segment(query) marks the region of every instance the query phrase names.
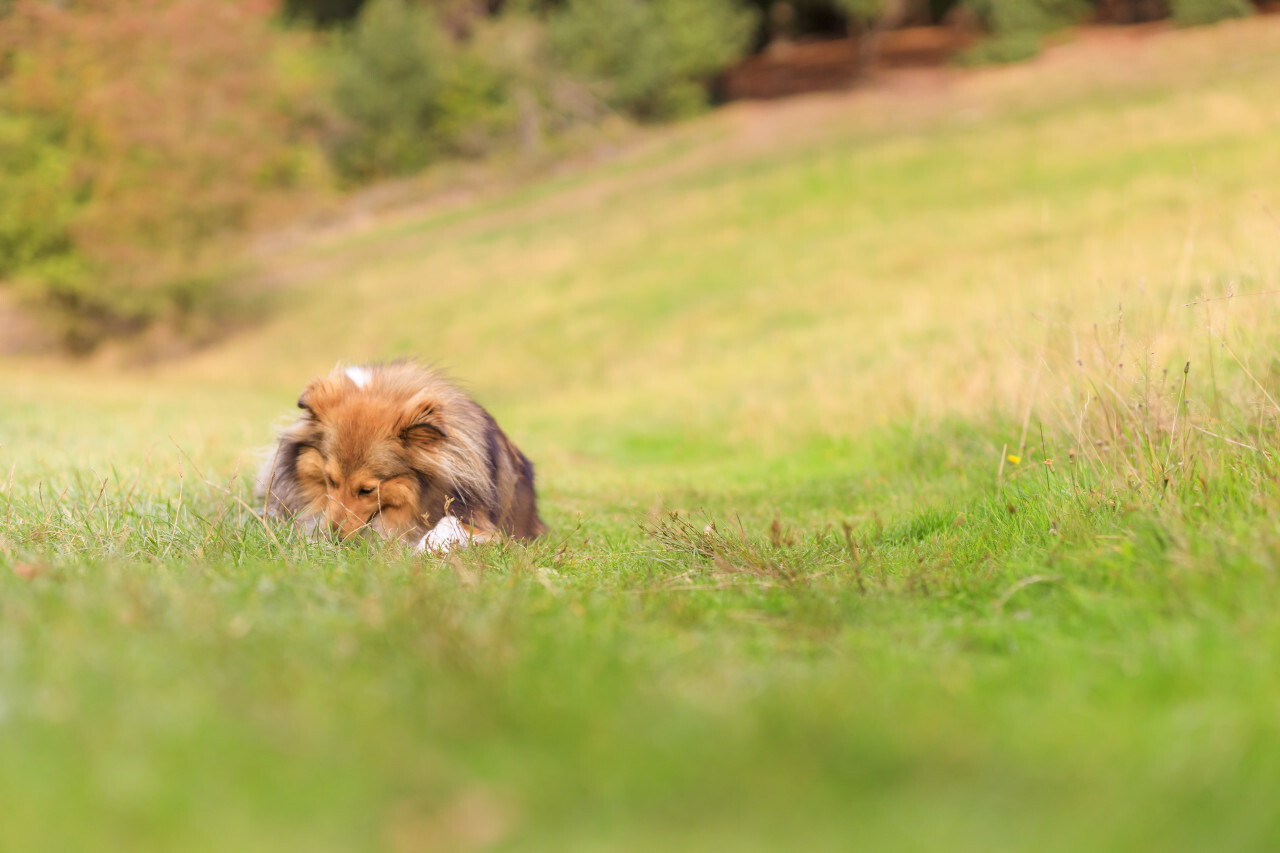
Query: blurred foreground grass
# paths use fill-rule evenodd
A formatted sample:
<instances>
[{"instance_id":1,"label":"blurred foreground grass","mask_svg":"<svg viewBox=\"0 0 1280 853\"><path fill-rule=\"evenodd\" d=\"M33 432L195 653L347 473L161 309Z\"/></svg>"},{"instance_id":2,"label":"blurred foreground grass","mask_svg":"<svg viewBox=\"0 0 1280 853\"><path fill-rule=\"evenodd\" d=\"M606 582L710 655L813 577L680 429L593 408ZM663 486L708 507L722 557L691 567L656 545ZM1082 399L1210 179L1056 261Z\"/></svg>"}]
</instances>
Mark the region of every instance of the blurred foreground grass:
<instances>
[{"instance_id":1,"label":"blurred foreground grass","mask_svg":"<svg viewBox=\"0 0 1280 853\"><path fill-rule=\"evenodd\" d=\"M1280 384L1275 295L1224 297L1278 286L1280 22L1262 20L1137 43L1126 53L1062 51L1028 67L965 76L927 93L879 92L727 110L608 162L448 207L407 212L278 250L270 260L283 310L258 329L191 360L123 374L94 366L7 361L0 376L0 796L7 805L0 843L14 849L848 849L1271 849L1280 835L1272 794L1280 784L1279 488L1272 452ZM337 361L404 355L432 358L459 374L537 462L550 537L534 546L481 548L450 560L414 559L394 548L321 546L263 526L249 511L245 472L306 379Z\"/></svg>"}]
</instances>

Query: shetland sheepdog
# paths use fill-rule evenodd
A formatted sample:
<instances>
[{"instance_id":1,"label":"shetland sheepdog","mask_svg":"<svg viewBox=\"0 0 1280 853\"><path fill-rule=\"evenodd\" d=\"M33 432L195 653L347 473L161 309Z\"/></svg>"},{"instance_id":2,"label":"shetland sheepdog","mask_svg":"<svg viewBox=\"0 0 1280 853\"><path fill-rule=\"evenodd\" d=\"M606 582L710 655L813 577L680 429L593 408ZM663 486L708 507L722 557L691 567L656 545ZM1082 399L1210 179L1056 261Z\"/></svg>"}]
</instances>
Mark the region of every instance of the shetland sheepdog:
<instances>
[{"instance_id":1,"label":"shetland sheepdog","mask_svg":"<svg viewBox=\"0 0 1280 853\"><path fill-rule=\"evenodd\" d=\"M345 539L365 534L400 540L420 550L444 551L455 545L507 536L527 541L547 531L537 513L533 466L481 406L434 371L411 361L390 364L336 368L330 375L316 379L306 387L297 403L303 414L283 431L259 477L258 490L268 516L289 518L311 533L327 533Z\"/></svg>"}]
</instances>

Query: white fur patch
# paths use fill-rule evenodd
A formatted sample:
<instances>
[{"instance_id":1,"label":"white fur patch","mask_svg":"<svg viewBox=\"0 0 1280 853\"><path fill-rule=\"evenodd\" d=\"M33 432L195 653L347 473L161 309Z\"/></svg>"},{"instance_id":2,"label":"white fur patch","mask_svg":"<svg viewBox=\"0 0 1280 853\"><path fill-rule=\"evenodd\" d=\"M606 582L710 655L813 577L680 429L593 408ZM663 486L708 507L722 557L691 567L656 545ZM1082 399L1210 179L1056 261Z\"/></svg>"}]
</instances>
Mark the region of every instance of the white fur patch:
<instances>
[{"instance_id":1,"label":"white fur patch","mask_svg":"<svg viewBox=\"0 0 1280 853\"><path fill-rule=\"evenodd\" d=\"M345 375L359 388L363 388L368 384L371 379L371 372L366 368L355 366L345 369Z\"/></svg>"},{"instance_id":2,"label":"white fur patch","mask_svg":"<svg viewBox=\"0 0 1280 853\"><path fill-rule=\"evenodd\" d=\"M415 551L420 552L430 551L438 553L444 553L450 550L453 545L460 544L469 544L473 535L453 516L444 516L436 526L423 537L415 547Z\"/></svg>"}]
</instances>

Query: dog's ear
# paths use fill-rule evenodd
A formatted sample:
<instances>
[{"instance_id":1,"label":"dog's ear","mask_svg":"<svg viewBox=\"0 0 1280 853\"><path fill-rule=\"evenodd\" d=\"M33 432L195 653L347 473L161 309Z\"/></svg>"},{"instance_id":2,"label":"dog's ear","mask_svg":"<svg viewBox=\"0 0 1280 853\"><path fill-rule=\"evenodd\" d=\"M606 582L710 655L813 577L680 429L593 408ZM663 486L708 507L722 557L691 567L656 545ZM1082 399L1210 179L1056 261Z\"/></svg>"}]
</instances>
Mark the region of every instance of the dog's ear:
<instances>
[{"instance_id":1,"label":"dog's ear","mask_svg":"<svg viewBox=\"0 0 1280 853\"><path fill-rule=\"evenodd\" d=\"M424 444L447 438L448 432L440 405L435 398L424 394L418 394L407 403L401 419L399 433L402 440L407 443L417 443Z\"/></svg>"},{"instance_id":2,"label":"dog's ear","mask_svg":"<svg viewBox=\"0 0 1280 853\"><path fill-rule=\"evenodd\" d=\"M298 399L297 407L316 419L321 419L324 412L329 406L334 396L334 390L333 383L326 378L314 380L308 384Z\"/></svg>"}]
</instances>

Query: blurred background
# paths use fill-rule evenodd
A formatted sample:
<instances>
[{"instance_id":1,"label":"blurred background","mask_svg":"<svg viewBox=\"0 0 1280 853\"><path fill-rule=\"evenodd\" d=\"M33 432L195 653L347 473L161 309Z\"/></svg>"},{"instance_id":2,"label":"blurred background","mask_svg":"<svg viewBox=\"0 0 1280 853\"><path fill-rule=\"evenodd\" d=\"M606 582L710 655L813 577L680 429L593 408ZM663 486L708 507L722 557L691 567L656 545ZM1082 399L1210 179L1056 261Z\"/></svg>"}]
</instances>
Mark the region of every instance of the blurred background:
<instances>
[{"instance_id":1,"label":"blurred background","mask_svg":"<svg viewBox=\"0 0 1280 853\"><path fill-rule=\"evenodd\" d=\"M456 172L439 186L387 184L442 164L501 163L507 168L488 184L527 180L528 174L615 152L642 125L677 122L729 101L782 98L821 90L887 89L900 105L929 98L961 69L1031 60L1047 46L1082 39L1118 56L1171 29L1273 12L1278 4L1245 0L478 0L2 0L0 12L0 351L58 351L80 357L117 343L140 362L203 347L282 308L278 288L246 245L270 235L476 188ZM780 112L760 125L813 121Z\"/></svg>"},{"instance_id":2,"label":"blurred background","mask_svg":"<svg viewBox=\"0 0 1280 853\"><path fill-rule=\"evenodd\" d=\"M1123 362L1106 347L1079 345L1098 322L1120 349L1140 334L1150 372L1181 365L1185 348L1229 302L1177 309L1190 300L1264 289L1276 274L1274 215L1280 17L1246 0L542 0L110 0L0 2L0 360L7 412L0 443L20 475L163 458L168 475L177 446L218 470L246 470L303 383L341 361L420 357L457 375L528 447L567 513L599 509L612 482L623 514L708 476L793 485L823 477L869 429L912 428L948 417L1023 417L1044 367ZM848 509L817 510L828 522Z\"/></svg>"}]
</instances>

